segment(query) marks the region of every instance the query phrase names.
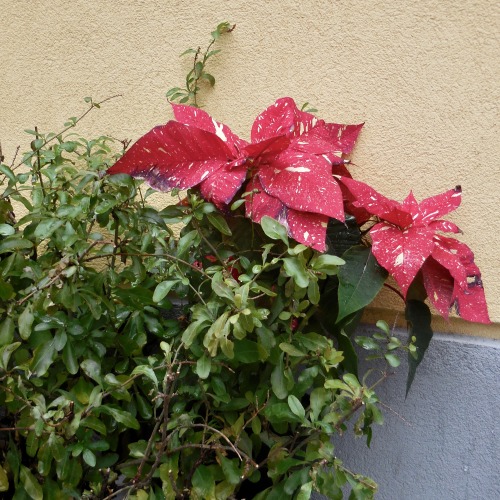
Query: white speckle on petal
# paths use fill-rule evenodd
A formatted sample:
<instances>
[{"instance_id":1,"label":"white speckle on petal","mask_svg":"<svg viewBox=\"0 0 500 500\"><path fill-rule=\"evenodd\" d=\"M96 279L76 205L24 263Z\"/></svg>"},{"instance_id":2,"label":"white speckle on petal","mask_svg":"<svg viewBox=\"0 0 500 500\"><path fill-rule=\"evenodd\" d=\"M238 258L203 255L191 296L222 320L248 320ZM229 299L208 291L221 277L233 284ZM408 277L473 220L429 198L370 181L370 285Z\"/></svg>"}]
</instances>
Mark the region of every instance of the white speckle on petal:
<instances>
[{"instance_id":1,"label":"white speckle on petal","mask_svg":"<svg viewBox=\"0 0 500 500\"><path fill-rule=\"evenodd\" d=\"M395 263L395 266L399 266L403 264L404 260L404 255L405 254L401 253L397 256Z\"/></svg>"},{"instance_id":2,"label":"white speckle on petal","mask_svg":"<svg viewBox=\"0 0 500 500\"><path fill-rule=\"evenodd\" d=\"M209 172L210 171L205 171L201 177L201 180L203 180L208 176Z\"/></svg>"},{"instance_id":3,"label":"white speckle on petal","mask_svg":"<svg viewBox=\"0 0 500 500\"><path fill-rule=\"evenodd\" d=\"M306 231L304 234L304 239L307 240L309 236L309 233Z\"/></svg>"},{"instance_id":4,"label":"white speckle on petal","mask_svg":"<svg viewBox=\"0 0 500 500\"><path fill-rule=\"evenodd\" d=\"M212 119L215 129L215 133L219 138L225 142L227 142L227 138L224 133L223 130L223 124L219 124L213 119Z\"/></svg>"},{"instance_id":5,"label":"white speckle on petal","mask_svg":"<svg viewBox=\"0 0 500 500\"><path fill-rule=\"evenodd\" d=\"M303 173L310 172L310 169L306 167L289 167L285 168L286 171L293 172Z\"/></svg>"}]
</instances>

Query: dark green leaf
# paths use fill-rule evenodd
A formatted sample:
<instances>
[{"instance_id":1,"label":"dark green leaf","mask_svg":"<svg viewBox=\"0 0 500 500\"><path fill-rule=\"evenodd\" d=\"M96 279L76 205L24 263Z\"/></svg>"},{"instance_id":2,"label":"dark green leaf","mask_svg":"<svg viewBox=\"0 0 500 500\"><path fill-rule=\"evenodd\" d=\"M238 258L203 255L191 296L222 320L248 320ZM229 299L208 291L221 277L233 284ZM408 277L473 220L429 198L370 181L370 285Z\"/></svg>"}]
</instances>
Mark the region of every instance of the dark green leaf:
<instances>
[{"instance_id":1,"label":"dark green leaf","mask_svg":"<svg viewBox=\"0 0 500 500\"><path fill-rule=\"evenodd\" d=\"M283 353L279 359L279 363L276 365L271 374L271 386L274 393L279 399L284 399L288 395L288 391L284 374Z\"/></svg>"},{"instance_id":2,"label":"dark green leaf","mask_svg":"<svg viewBox=\"0 0 500 500\"><path fill-rule=\"evenodd\" d=\"M339 281L338 302L339 300L339 311L337 322L349 315L361 309L371 303L382 287L388 275L387 271L380 266L376 261L369 247L356 246L344 253L343 258L346 262L344 266L340 267L338 275Z\"/></svg>"},{"instance_id":3,"label":"dark green leaf","mask_svg":"<svg viewBox=\"0 0 500 500\"><path fill-rule=\"evenodd\" d=\"M431 326L431 314L429 308L424 302L415 300L407 300L405 315L409 325L409 334L410 338L414 336L416 337L415 345L417 349L415 358L410 352L408 358L409 369L407 378L406 391L407 396L413 382L417 368L423 358L432 338L433 334Z\"/></svg>"},{"instance_id":4,"label":"dark green leaf","mask_svg":"<svg viewBox=\"0 0 500 500\"><path fill-rule=\"evenodd\" d=\"M231 236L232 233L225 219L221 214L215 213L207 213L207 217L209 221L218 231L227 236Z\"/></svg>"},{"instance_id":5,"label":"dark green leaf","mask_svg":"<svg viewBox=\"0 0 500 500\"><path fill-rule=\"evenodd\" d=\"M260 360L260 352L257 343L249 340L243 339L244 340L235 341L234 348L234 359L243 363L252 363L256 362Z\"/></svg>"},{"instance_id":6,"label":"dark green leaf","mask_svg":"<svg viewBox=\"0 0 500 500\"><path fill-rule=\"evenodd\" d=\"M35 349L33 358L31 362L31 371L39 377L43 376L47 371L51 365L55 358L57 354L53 341L51 341L42 344Z\"/></svg>"},{"instance_id":7,"label":"dark green leaf","mask_svg":"<svg viewBox=\"0 0 500 500\"><path fill-rule=\"evenodd\" d=\"M7 317L0 325L0 346L11 344L13 340L15 327L13 319L11 317Z\"/></svg>"},{"instance_id":8,"label":"dark green leaf","mask_svg":"<svg viewBox=\"0 0 500 500\"><path fill-rule=\"evenodd\" d=\"M200 498L215 498L215 483L213 475L211 469L204 465L198 465L193 475L192 480L193 488L194 490Z\"/></svg>"},{"instance_id":9,"label":"dark green leaf","mask_svg":"<svg viewBox=\"0 0 500 500\"><path fill-rule=\"evenodd\" d=\"M43 494L42 487L28 468L21 464L20 471L20 480L24 488L30 497L34 500L43 500Z\"/></svg>"}]
</instances>

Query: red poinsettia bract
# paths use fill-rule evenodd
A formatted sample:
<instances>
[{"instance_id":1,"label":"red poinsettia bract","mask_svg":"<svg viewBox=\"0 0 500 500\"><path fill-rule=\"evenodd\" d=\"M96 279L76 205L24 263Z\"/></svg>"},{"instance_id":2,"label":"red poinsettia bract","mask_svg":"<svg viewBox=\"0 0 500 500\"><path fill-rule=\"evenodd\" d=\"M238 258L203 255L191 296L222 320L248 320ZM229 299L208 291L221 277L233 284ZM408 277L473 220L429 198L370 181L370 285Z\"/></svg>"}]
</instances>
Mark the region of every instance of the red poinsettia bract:
<instances>
[{"instance_id":1,"label":"red poinsettia bract","mask_svg":"<svg viewBox=\"0 0 500 500\"><path fill-rule=\"evenodd\" d=\"M447 318L450 310L454 307L458 315L467 320L482 323L490 323L479 269L474 262L474 255L467 245L456 240L436 233L441 232L460 233L459 228L453 223L439 218L455 210L461 203L461 190L460 186L439 195L428 198L418 203L411 192L402 203L388 199L366 184L343 176L341 181L347 188L353 200L354 207L360 208L377 217L379 221L370 230L372 241L372 251L379 264L389 271L400 287L405 298L409 287L417 275L421 270L424 285L430 300L443 317Z\"/></svg>"},{"instance_id":2,"label":"red poinsettia bract","mask_svg":"<svg viewBox=\"0 0 500 500\"><path fill-rule=\"evenodd\" d=\"M351 152L362 125L339 125L318 120L314 115L299 110L292 98L282 98L259 115L253 124L250 143L236 136L227 126L216 121L203 110L183 105L172 105L176 120L155 128L139 139L107 172L111 174L126 173L143 179L159 190L182 189L198 186L203 197L221 208L228 205L248 178L246 191L250 193L246 200L246 215L258 223L265 214L277 219L286 226L291 237L322 252L325 248L326 227L329 216L344 221L343 199L341 190L332 174L345 174L343 155Z\"/></svg>"}]
</instances>

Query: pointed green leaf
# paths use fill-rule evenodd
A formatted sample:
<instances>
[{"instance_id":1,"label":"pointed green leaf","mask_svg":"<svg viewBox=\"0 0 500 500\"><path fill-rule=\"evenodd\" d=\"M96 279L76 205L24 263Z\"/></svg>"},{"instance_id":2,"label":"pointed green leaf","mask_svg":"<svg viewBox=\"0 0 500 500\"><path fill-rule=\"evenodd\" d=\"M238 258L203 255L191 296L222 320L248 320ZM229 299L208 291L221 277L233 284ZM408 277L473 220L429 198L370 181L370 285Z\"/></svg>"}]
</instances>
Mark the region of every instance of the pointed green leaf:
<instances>
[{"instance_id":1,"label":"pointed green leaf","mask_svg":"<svg viewBox=\"0 0 500 500\"><path fill-rule=\"evenodd\" d=\"M407 300L405 315L409 325L409 337L415 336L416 340L415 344L417 349L416 354L416 358L409 352L408 357L409 368L408 372L406 388L406 396L407 396L413 382L417 368L423 358L432 338L433 334L431 326L431 314L429 308L424 302L415 300Z\"/></svg>"},{"instance_id":2,"label":"pointed green leaf","mask_svg":"<svg viewBox=\"0 0 500 500\"><path fill-rule=\"evenodd\" d=\"M30 497L34 500L43 500L43 494L42 487L28 468L21 464L20 469L20 480L24 488Z\"/></svg>"},{"instance_id":3,"label":"pointed green leaf","mask_svg":"<svg viewBox=\"0 0 500 500\"><path fill-rule=\"evenodd\" d=\"M305 410L302 404L299 399L295 396L293 395L289 395L288 398L288 404L292 412L297 416L302 419L306 418L305 417Z\"/></svg>"},{"instance_id":4,"label":"pointed green leaf","mask_svg":"<svg viewBox=\"0 0 500 500\"><path fill-rule=\"evenodd\" d=\"M373 255L370 248L362 246L355 246L344 253L345 266L340 267L338 275L339 281L338 299L339 303L339 311L337 322L338 322L350 314L359 310L371 303L382 287L388 275L387 271L378 264Z\"/></svg>"},{"instance_id":5,"label":"pointed green leaf","mask_svg":"<svg viewBox=\"0 0 500 500\"><path fill-rule=\"evenodd\" d=\"M32 325L34 320L34 316L32 310L32 306L27 306L19 316L18 323L19 333L22 339L26 340L30 337L32 329Z\"/></svg>"},{"instance_id":6,"label":"pointed green leaf","mask_svg":"<svg viewBox=\"0 0 500 500\"><path fill-rule=\"evenodd\" d=\"M210 223L221 233L227 236L231 236L232 233L225 219L221 214L215 213L208 213L207 217Z\"/></svg>"},{"instance_id":7,"label":"pointed green leaf","mask_svg":"<svg viewBox=\"0 0 500 500\"><path fill-rule=\"evenodd\" d=\"M283 355L281 355L279 362L276 366L271 374L271 386L274 393L279 399L283 399L287 396L288 392L284 375Z\"/></svg>"},{"instance_id":8,"label":"pointed green leaf","mask_svg":"<svg viewBox=\"0 0 500 500\"><path fill-rule=\"evenodd\" d=\"M158 390L158 379L155 372L151 366L145 365L139 365L134 368L131 374L132 375L141 374L145 376L152 381L156 390Z\"/></svg>"},{"instance_id":9,"label":"pointed green leaf","mask_svg":"<svg viewBox=\"0 0 500 500\"><path fill-rule=\"evenodd\" d=\"M286 228L273 218L267 216L263 216L260 223L265 234L270 238L275 240L279 239L285 243L288 247L288 238Z\"/></svg>"},{"instance_id":10,"label":"pointed green leaf","mask_svg":"<svg viewBox=\"0 0 500 500\"><path fill-rule=\"evenodd\" d=\"M299 288L307 288L309 283L310 278L305 267L299 259L295 257L285 258L284 257L283 262L285 271L289 277L293 277L296 284Z\"/></svg>"},{"instance_id":11,"label":"pointed green leaf","mask_svg":"<svg viewBox=\"0 0 500 500\"><path fill-rule=\"evenodd\" d=\"M39 377L43 376L47 371L55 358L57 354L53 341L48 341L50 342L46 342L35 349L33 358L31 362L31 371Z\"/></svg>"},{"instance_id":12,"label":"pointed green leaf","mask_svg":"<svg viewBox=\"0 0 500 500\"><path fill-rule=\"evenodd\" d=\"M158 284L155 289L152 300L156 303L160 302L168 295L170 291L180 280L167 280L169 281L164 281Z\"/></svg>"}]
</instances>

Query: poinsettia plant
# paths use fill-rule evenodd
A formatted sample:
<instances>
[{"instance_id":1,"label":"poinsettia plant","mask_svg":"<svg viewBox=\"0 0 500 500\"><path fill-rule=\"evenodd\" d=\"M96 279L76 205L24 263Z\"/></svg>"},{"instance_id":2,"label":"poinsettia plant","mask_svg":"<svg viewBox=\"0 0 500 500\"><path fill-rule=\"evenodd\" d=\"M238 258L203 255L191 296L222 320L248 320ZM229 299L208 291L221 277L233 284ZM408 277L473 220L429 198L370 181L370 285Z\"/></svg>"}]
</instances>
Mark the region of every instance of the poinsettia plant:
<instances>
[{"instance_id":1,"label":"poinsettia plant","mask_svg":"<svg viewBox=\"0 0 500 500\"><path fill-rule=\"evenodd\" d=\"M388 199L369 186L352 178L346 167L346 155L351 153L362 125L346 125L326 122L298 108L292 98L287 97L278 100L259 115L252 126L250 143L238 137L225 125L218 122L201 109L182 105L172 105L176 120L155 128L138 140L107 173L124 173L144 179L152 186L162 190L198 188L203 198L214 203L224 214L231 214L229 207L240 195L244 203L246 216L258 224L265 215L274 219L285 227L289 236L301 243L321 252L327 251L326 240L328 222L331 218L344 223L346 215L356 216L359 226L369 224L371 241L364 240L378 262L397 282L405 299L411 285L420 280L437 311L447 318L451 308L463 319L485 323L489 321L480 271L475 264L472 251L463 243L439 234L445 232L460 233L455 223L438 218L456 209L462 200L460 186L445 193L424 200L419 204L411 193L402 203Z\"/></svg>"}]
</instances>

